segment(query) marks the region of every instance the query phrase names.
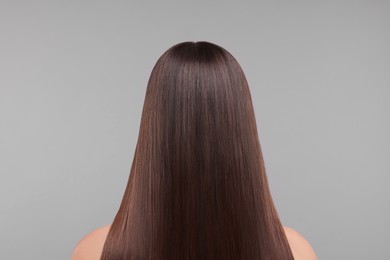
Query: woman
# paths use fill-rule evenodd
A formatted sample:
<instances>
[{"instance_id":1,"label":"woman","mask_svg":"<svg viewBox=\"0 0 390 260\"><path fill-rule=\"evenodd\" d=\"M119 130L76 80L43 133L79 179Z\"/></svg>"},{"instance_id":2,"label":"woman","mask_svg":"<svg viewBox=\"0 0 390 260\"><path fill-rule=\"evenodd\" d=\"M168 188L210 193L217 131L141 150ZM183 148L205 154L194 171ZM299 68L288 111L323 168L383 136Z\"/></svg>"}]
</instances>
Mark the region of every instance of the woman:
<instances>
[{"instance_id":1,"label":"woman","mask_svg":"<svg viewBox=\"0 0 390 260\"><path fill-rule=\"evenodd\" d=\"M225 49L213 43L201 41L179 43L168 49L158 60L149 78L142 114L139 134L128 183L119 209L112 224L93 231L80 241L73 252L72 260L88 259L93 260L134 259L173 259L177 260L194 259L252 260L269 259L317 259L312 247L299 233L290 228L282 226L273 202L267 180L249 87L245 75L236 59Z\"/></svg>"}]
</instances>

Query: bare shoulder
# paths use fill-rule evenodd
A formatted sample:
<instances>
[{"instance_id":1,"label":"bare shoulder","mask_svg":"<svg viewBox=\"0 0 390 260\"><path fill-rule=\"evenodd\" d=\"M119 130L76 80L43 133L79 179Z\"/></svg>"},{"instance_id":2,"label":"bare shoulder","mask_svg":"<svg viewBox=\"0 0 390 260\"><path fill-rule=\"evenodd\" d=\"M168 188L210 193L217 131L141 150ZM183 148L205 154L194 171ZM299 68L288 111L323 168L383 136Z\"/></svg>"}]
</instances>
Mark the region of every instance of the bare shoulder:
<instances>
[{"instance_id":1,"label":"bare shoulder","mask_svg":"<svg viewBox=\"0 0 390 260\"><path fill-rule=\"evenodd\" d=\"M71 256L71 260L99 260L100 258L105 241L111 225L107 225L96 229L92 231L80 240L75 247ZM299 260L316 260L318 259L314 250L308 241L300 234L292 228L285 226L283 226L285 232L290 246L294 256L294 259Z\"/></svg>"},{"instance_id":2,"label":"bare shoulder","mask_svg":"<svg viewBox=\"0 0 390 260\"><path fill-rule=\"evenodd\" d=\"M96 229L92 231L80 240L74 249L70 260L92 260L96 259L96 260L100 259L102 251L108 232L110 228L110 225L107 225Z\"/></svg>"},{"instance_id":3,"label":"bare shoulder","mask_svg":"<svg viewBox=\"0 0 390 260\"><path fill-rule=\"evenodd\" d=\"M300 234L295 230L294 229L289 227L283 226L289 243L295 259L298 260L316 260L318 259L316 254L314 250L308 241Z\"/></svg>"}]
</instances>

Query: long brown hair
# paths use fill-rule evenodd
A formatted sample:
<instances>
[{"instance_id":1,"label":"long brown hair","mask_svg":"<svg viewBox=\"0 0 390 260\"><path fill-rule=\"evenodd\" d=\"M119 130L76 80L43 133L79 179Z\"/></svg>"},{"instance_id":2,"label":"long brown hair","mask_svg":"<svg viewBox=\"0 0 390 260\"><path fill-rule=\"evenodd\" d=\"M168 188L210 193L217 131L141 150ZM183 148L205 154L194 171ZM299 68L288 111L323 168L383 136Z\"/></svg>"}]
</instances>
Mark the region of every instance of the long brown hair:
<instances>
[{"instance_id":1,"label":"long brown hair","mask_svg":"<svg viewBox=\"0 0 390 260\"><path fill-rule=\"evenodd\" d=\"M120 207L110 228L103 250L101 259L106 260L122 259L137 260L165 260L210 259L227 260L294 259L272 199L266 175L249 87L244 72L235 58L225 49L215 44L204 41L178 43L170 48L159 58L152 71L147 86L138 138L127 186Z\"/></svg>"}]
</instances>

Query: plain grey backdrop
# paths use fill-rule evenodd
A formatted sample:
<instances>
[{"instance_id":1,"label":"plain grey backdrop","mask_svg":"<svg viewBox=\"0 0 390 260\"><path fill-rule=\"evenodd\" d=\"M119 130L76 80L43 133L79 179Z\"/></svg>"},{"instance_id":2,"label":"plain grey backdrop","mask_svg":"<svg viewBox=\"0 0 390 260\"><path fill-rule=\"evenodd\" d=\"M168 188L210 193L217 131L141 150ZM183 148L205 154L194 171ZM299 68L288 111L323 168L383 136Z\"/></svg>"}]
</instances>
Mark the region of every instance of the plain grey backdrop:
<instances>
[{"instance_id":1,"label":"plain grey backdrop","mask_svg":"<svg viewBox=\"0 0 390 260\"><path fill-rule=\"evenodd\" d=\"M185 41L210 41L227 49L241 64L250 86L263 153L272 194L283 224L294 228L310 242L320 259L389 259L390 181L390 1L280 1L254 3L218 1L177 2L98 1L0 1L0 8L0 259L68 259L77 242L95 228L111 223L118 209L129 174L138 134L141 113L148 78L155 63L165 50L177 43Z\"/></svg>"}]
</instances>

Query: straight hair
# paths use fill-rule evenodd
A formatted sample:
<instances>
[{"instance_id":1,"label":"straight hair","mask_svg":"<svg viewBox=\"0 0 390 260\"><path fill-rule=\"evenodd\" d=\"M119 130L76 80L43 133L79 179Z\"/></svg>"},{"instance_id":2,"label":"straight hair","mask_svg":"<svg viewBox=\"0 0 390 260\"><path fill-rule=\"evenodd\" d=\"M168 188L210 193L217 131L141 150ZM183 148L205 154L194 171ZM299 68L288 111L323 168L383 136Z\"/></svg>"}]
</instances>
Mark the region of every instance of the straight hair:
<instances>
[{"instance_id":1,"label":"straight hair","mask_svg":"<svg viewBox=\"0 0 390 260\"><path fill-rule=\"evenodd\" d=\"M188 260L192 259L245 260L279 259L284 260L294 259L284 230L275 208L268 184L249 87L244 72L235 58L225 49L213 43L204 41L192 42L188 41L176 44L164 52L153 67L147 86L143 107L138 138L128 181L120 206L108 233L101 256L101 260Z\"/></svg>"}]
</instances>

